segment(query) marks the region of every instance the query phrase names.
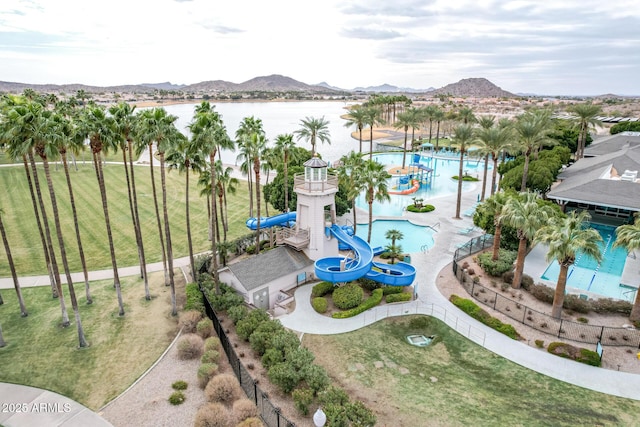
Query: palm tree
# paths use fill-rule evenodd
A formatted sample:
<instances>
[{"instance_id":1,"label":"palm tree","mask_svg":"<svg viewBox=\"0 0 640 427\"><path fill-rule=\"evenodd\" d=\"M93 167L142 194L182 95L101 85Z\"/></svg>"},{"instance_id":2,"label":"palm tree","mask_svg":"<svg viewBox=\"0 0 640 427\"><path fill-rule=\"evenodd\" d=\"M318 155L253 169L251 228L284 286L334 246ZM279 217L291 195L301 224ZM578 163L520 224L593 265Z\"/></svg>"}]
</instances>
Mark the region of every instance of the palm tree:
<instances>
[{"instance_id":1,"label":"palm tree","mask_svg":"<svg viewBox=\"0 0 640 427\"><path fill-rule=\"evenodd\" d=\"M48 161L49 157L54 158L59 155L56 143L57 140L66 137L62 134L60 123L56 123L53 119L51 111L39 111L39 116L34 117L34 123L38 123L33 129L31 137L34 142L34 147L35 151L42 160L50 199L60 254L65 272L71 302L76 322L79 343L79 347L83 348L88 346L82 325L76 296L65 247L60 220L60 216L57 204L57 200L54 188Z\"/></svg>"},{"instance_id":2,"label":"palm tree","mask_svg":"<svg viewBox=\"0 0 640 427\"><path fill-rule=\"evenodd\" d=\"M252 157L250 141L250 135L256 133L260 133L264 134L262 120L252 116L243 118L235 135L240 152L236 158L242 162L240 167L242 173L247 175L247 179L250 198L249 209L249 216L253 218L253 183L251 171L252 167Z\"/></svg>"},{"instance_id":3,"label":"palm tree","mask_svg":"<svg viewBox=\"0 0 640 427\"><path fill-rule=\"evenodd\" d=\"M553 140L547 137L552 125L551 118L551 114L550 110L538 109L529 111L519 117L514 126L515 131L518 137L518 141L517 145L524 156L524 162L523 173L520 191L526 191L526 186L528 174L530 158L531 154L538 151L542 146L552 144Z\"/></svg>"},{"instance_id":4,"label":"palm tree","mask_svg":"<svg viewBox=\"0 0 640 427\"><path fill-rule=\"evenodd\" d=\"M357 127L359 134L359 153L362 153L362 130L366 123L366 108L361 105L357 105L349 110L349 114L347 116L347 121L344 126L349 128L354 125Z\"/></svg>"},{"instance_id":5,"label":"palm tree","mask_svg":"<svg viewBox=\"0 0 640 427\"><path fill-rule=\"evenodd\" d=\"M474 114L473 110L469 107L463 107L458 111L457 115L457 119L463 123L464 124L472 124L476 122L477 120L476 116Z\"/></svg>"},{"instance_id":6,"label":"palm tree","mask_svg":"<svg viewBox=\"0 0 640 427\"><path fill-rule=\"evenodd\" d=\"M114 286L116 290L119 308L119 315L124 317L125 311L122 296L114 244L109 214L107 193L102 169L101 152L107 149L113 140L113 131L114 127L112 118L108 117L105 113L104 108L97 106L89 106L82 114L80 125L79 134L89 138L95 172L99 187L104 215L114 279Z\"/></svg>"},{"instance_id":7,"label":"palm tree","mask_svg":"<svg viewBox=\"0 0 640 427\"><path fill-rule=\"evenodd\" d=\"M369 227L368 231L367 242L370 243L371 237L373 218L373 202L377 201L381 202L391 200L388 193L387 180L389 176L383 164L371 160L364 162L360 172L357 176L359 181L365 190L365 196L369 209Z\"/></svg>"},{"instance_id":8,"label":"palm tree","mask_svg":"<svg viewBox=\"0 0 640 427\"><path fill-rule=\"evenodd\" d=\"M387 252L389 252L391 257L391 264L394 264L396 258L402 251L401 246L396 246L396 240L400 240L404 237L402 232L396 229L389 229L385 234L385 238L391 240L391 245L387 246Z\"/></svg>"},{"instance_id":9,"label":"palm tree","mask_svg":"<svg viewBox=\"0 0 640 427\"><path fill-rule=\"evenodd\" d=\"M166 176L165 169L165 153L172 145L177 144L180 139L179 132L175 127L174 123L177 119L177 116L169 115L164 108L153 108L155 109L143 111L139 118L139 129L141 140L152 146L155 141L160 164L161 190L162 198L164 229L164 233L166 248L166 259L168 266L169 285L171 288L171 302L172 308L171 315L177 316L177 308L173 267L173 258L170 225L167 206Z\"/></svg>"},{"instance_id":10,"label":"palm tree","mask_svg":"<svg viewBox=\"0 0 640 427\"><path fill-rule=\"evenodd\" d=\"M429 125L429 143L431 143L432 138L433 124L435 117L436 111L438 107L434 105L428 105L428 106L421 108L421 112L422 120L428 121Z\"/></svg>"},{"instance_id":11,"label":"palm tree","mask_svg":"<svg viewBox=\"0 0 640 427\"><path fill-rule=\"evenodd\" d=\"M312 158L315 154L315 150L317 139L321 142L330 144L330 134L328 126L329 122L323 117L319 119L312 117L305 117L305 119L301 119L300 124L301 128L294 132L298 141L302 139L311 143L312 149Z\"/></svg>"},{"instance_id":12,"label":"palm tree","mask_svg":"<svg viewBox=\"0 0 640 427\"><path fill-rule=\"evenodd\" d=\"M185 172L185 213L187 237L190 264L190 268L192 280L197 280L196 275L192 239L190 217L190 201L189 194L190 184L189 186L191 172L200 173L205 167L205 163L201 153L196 149L197 147L188 140L185 136L180 133L176 133L176 140L172 146L167 150L165 162L169 165L169 171L176 168L180 173Z\"/></svg>"},{"instance_id":13,"label":"palm tree","mask_svg":"<svg viewBox=\"0 0 640 427\"><path fill-rule=\"evenodd\" d=\"M593 258L599 263L603 257L599 244L603 239L595 229L586 226L590 219L590 214L586 210L579 213L573 211L564 217L554 217L544 226L537 231L534 238L534 242L548 244L549 246L546 257L548 262L555 260L559 263L560 269L555 290L552 308L552 317L561 319L562 310L569 267L574 264L578 251Z\"/></svg>"},{"instance_id":14,"label":"palm tree","mask_svg":"<svg viewBox=\"0 0 640 427\"><path fill-rule=\"evenodd\" d=\"M411 108L406 111L398 114L397 116L397 120L393 126L397 129L404 129L404 134L403 157L402 167L404 170L406 163L407 142L408 134L408 130L411 126L414 132L421 122L419 110L415 108ZM412 139L413 142L413 136Z\"/></svg>"},{"instance_id":15,"label":"palm tree","mask_svg":"<svg viewBox=\"0 0 640 427\"><path fill-rule=\"evenodd\" d=\"M578 104L569 107L567 110L577 115L577 120L580 130L576 153L576 161L584 156L584 151L589 130L591 128L601 124L601 122L595 118L603 112L601 106L592 104L591 102Z\"/></svg>"},{"instance_id":16,"label":"palm tree","mask_svg":"<svg viewBox=\"0 0 640 427\"><path fill-rule=\"evenodd\" d=\"M511 134L511 128L492 125L490 128L481 127L477 132L477 138L475 142L479 145L479 154L486 156L483 175L483 184L482 188L481 201L485 200L488 163L488 157L490 156L493 163L492 176L492 180L490 188L490 194L493 195L496 190L496 184L499 155L501 151L509 147Z\"/></svg>"},{"instance_id":17,"label":"palm tree","mask_svg":"<svg viewBox=\"0 0 640 427\"><path fill-rule=\"evenodd\" d=\"M292 134L281 134L276 137L274 148L278 154L279 152L282 156L284 180L284 200L285 212L289 212L288 177L288 166L290 159L291 153L297 152L293 149L295 145Z\"/></svg>"},{"instance_id":18,"label":"palm tree","mask_svg":"<svg viewBox=\"0 0 640 427\"><path fill-rule=\"evenodd\" d=\"M21 316L24 317L29 316L25 305L20 286L13 259L2 218L4 211L0 208L0 235L1 235L13 281L19 304L20 308Z\"/></svg>"},{"instance_id":19,"label":"palm tree","mask_svg":"<svg viewBox=\"0 0 640 427\"><path fill-rule=\"evenodd\" d=\"M516 263L512 285L513 288L520 288L526 254L528 243L539 229L546 224L548 220L554 216L554 212L546 205L540 206L538 203L538 196L533 193L522 193L517 197L510 197L506 202L502 210L502 221L506 224L516 229L519 242Z\"/></svg>"},{"instance_id":20,"label":"palm tree","mask_svg":"<svg viewBox=\"0 0 640 427\"><path fill-rule=\"evenodd\" d=\"M625 248L629 252L640 249L640 215L636 214L636 218L634 223L620 226L616 229L616 240L613 246ZM634 322L640 320L640 292L636 292L636 295L631 313L629 319Z\"/></svg>"},{"instance_id":21,"label":"palm tree","mask_svg":"<svg viewBox=\"0 0 640 427\"><path fill-rule=\"evenodd\" d=\"M114 119L116 130L116 136L119 140L119 144L123 157L123 163L127 185L129 204L132 221L137 244L139 261L145 290L145 299L150 300L151 298L146 267L146 258L141 230L139 212L137 201L137 193L135 183L135 173L133 165L133 134L135 130L137 117L134 115L135 107L122 102L110 107L109 111Z\"/></svg>"},{"instance_id":22,"label":"palm tree","mask_svg":"<svg viewBox=\"0 0 640 427\"><path fill-rule=\"evenodd\" d=\"M253 160L253 169L255 176L256 209L256 216L257 220L256 225L256 246L255 253L258 254L260 250L260 225L261 219L260 196L260 175L261 169L260 158L262 152L266 146L267 140L264 134L260 132L257 132L252 134L246 142L249 148L249 152Z\"/></svg>"},{"instance_id":23,"label":"palm tree","mask_svg":"<svg viewBox=\"0 0 640 427\"><path fill-rule=\"evenodd\" d=\"M456 127L454 131L454 135L451 143L457 145L460 152L459 169L458 178L457 197L455 219L460 219L462 189L463 173L464 155L469 145L473 140L474 134L472 127L467 124L461 124Z\"/></svg>"},{"instance_id":24,"label":"palm tree","mask_svg":"<svg viewBox=\"0 0 640 427\"><path fill-rule=\"evenodd\" d=\"M436 142L434 148L436 152L438 149L439 144L440 128L441 123L445 120L446 116L445 111L438 107L434 110L434 111L432 116L437 125L436 134Z\"/></svg>"},{"instance_id":25,"label":"palm tree","mask_svg":"<svg viewBox=\"0 0 640 427\"><path fill-rule=\"evenodd\" d=\"M341 186L343 186L347 191L347 198L351 203L351 210L353 214L353 220L354 234L357 226L356 213L356 199L364 187L358 176L359 173L365 164L361 153L357 153L354 151L350 151L349 153L341 158L341 164L338 170L338 178Z\"/></svg>"},{"instance_id":26,"label":"palm tree","mask_svg":"<svg viewBox=\"0 0 640 427\"><path fill-rule=\"evenodd\" d=\"M483 202L481 206L481 209L492 214L494 218L494 233L492 253L492 260L497 260L499 256L500 243L501 237L503 220L502 215L505 204L512 195L510 195L504 192L497 192Z\"/></svg>"},{"instance_id":27,"label":"palm tree","mask_svg":"<svg viewBox=\"0 0 640 427\"><path fill-rule=\"evenodd\" d=\"M219 207L221 224L223 229L223 243L227 241L228 223L227 193L234 194L236 193L239 180L233 176L233 168L229 167L224 167L221 161L217 160L215 168L217 175L216 181L217 185L216 195L217 193Z\"/></svg>"},{"instance_id":28,"label":"palm tree","mask_svg":"<svg viewBox=\"0 0 640 427\"><path fill-rule=\"evenodd\" d=\"M379 108L374 106L370 106L365 108L364 123L369 126L370 134L369 160L372 160L373 146L373 129L375 125L384 123L384 121L382 120Z\"/></svg>"}]
</instances>

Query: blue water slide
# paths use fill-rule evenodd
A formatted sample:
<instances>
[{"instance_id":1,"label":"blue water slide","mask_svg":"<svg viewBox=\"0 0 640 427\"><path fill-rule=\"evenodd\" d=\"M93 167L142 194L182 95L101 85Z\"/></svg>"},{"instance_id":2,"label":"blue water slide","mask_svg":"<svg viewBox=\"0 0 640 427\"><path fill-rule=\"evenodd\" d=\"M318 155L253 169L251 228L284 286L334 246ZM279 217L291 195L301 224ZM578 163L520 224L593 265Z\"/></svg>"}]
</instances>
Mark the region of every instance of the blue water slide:
<instances>
[{"instance_id":1,"label":"blue water slide","mask_svg":"<svg viewBox=\"0 0 640 427\"><path fill-rule=\"evenodd\" d=\"M322 280L332 282L349 282L365 276L370 279L387 285L398 286L409 286L415 278L416 270L411 264L400 262L394 265L382 264L373 262L374 250L366 241L357 236L351 236L338 225L333 225L329 230L340 242L350 247L355 253L355 259L340 257L331 257L319 259L315 263L315 275ZM345 265L341 272L341 264Z\"/></svg>"},{"instance_id":2,"label":"blue water slide","mask_svg":"<svg viewBox=\"0 0 640 427\"><path fill-rule=\"evenodd\" d=\"M261 217L260 222L260 228L268 228L276 226L291 226L296 219L296 212L290 212L268 217ZM247 227L252 230L257 230L257 218L249 218L246 222Z\"/></svg>"}]
</instances>

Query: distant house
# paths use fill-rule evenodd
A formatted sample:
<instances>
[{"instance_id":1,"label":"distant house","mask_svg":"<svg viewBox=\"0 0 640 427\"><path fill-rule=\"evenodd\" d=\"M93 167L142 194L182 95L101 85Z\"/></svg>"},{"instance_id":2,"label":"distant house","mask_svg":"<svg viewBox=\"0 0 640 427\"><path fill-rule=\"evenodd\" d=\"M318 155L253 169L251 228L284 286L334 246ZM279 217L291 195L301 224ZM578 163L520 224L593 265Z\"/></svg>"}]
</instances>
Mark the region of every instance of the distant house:
<instances>
[{"instance_id":1,"label":"distant house","mask_svg":"<svg viewBox=\"0 0 640 427\"><path fill-rule=\"evenodd\" d=\"M563 171L558 177L560 183L553 187L547 196L561 205L565 211L576 210L588 210L594 222L616 225L632 222L634 213L640 212L640 180L638 174L640 170L640 136L619 134L604 138L586 149L584 157Z\"/></svg>"},{"instance_id":2,"label":"distant house","mask_svg":"<svg viewBox=\"0 0 640 427\"><path fill-rule=\"evenodd\" d=\"M314 263L303 252L292 249L286 246L281 246L271 250L230 265L219 271L220 281L226 283L231 286L244 296L247 303L266 310L272 309L276 303L285 297L282 291L288 290L307 280L314 272Z\"/></svg>"}]
</instances>

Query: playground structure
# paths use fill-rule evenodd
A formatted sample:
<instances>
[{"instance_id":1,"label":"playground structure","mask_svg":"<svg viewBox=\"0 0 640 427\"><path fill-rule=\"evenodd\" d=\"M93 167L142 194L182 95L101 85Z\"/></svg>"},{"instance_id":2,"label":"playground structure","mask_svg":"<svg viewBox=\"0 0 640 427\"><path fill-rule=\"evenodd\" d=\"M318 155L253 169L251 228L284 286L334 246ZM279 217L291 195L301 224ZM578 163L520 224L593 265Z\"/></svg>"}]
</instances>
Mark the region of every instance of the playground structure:
<instances>
[{"instance_id":1,"label":"playground structure","mask_svg":"<svg viewBox=\"0 0 640 427\"><path fill-rule=\"evenodd\" d=\"M327 163L315 156L304 164L305 172L294 177L294 190L297 194L297 211L260 219L260 228L276 227L276 243L287 245L297 250L302 250L310 259L315 261L314 267L316 278L334 283L348 282L364 277L387 285L398 286L407 286L413 284L417 270L410 264L401 262L391 265L374 262L373 256L383 252L382 248L373 248L364 240L353 234L353 227L338 225L336 221L335 194L338 190L337 177L327 174ZM247 227L253 230L257 229L258 223L257 217L246 220ZM349 252L345 255L340 255L340 250Z\"/></svg>"},{"instance_id":2,"label":"playground structure","mask_svg":"<svg viewBox=\"0 0 640 427\"><path fill-rule=\"evenodd\" d=\"M433 169L421 163L421 155L418 153L414 153L413 156L412 161L406 169L406 174L399 176L396 184L393 190L388 191L389 194L402 195L412 194L418 191L421 186L431 187L433 176Z\"/></svg>"}]
</instances>

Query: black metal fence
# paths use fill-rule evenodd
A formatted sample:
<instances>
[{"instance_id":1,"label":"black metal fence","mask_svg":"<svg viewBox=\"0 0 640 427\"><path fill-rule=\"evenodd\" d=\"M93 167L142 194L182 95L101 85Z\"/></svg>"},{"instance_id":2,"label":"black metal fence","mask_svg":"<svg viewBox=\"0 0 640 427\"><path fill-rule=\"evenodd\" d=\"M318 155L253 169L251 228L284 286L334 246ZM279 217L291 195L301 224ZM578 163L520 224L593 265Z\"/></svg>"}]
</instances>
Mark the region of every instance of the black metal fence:
<instances>
[{"instance_id":1,"label":"black metal fence","mask_svg":"<svg viewBox=\"0 0 640 427\"><path fill-rule=\"evenodd\" d=\"M633 328L618 328L587 324L561 319L557 319L549 315L537 311L503 295L492 289L473 281L473 277L467 274L458 264L459 260L485 249L493 244L493 237L489 235L484 235L471 240L456 250L453 261L453 272L466 290L474 299L516 321L540 331L564 339L584 343L595 344L599 342L603 345L616 346L627 346L640 348L640 330Z\"/></svg>"},{"instance_id":2,"label":"black metal fence","mask_svg":"<svg viewBox=\"0 0 640 427\"><path fill-rule=\"evenodd\" d=\"M241 386L249 399L251 399L257 406L259 415L265 424L269 427L295 427L294 423L290 421L280 413L280 409L272 404L265 393L260 389L255 381L241 362L227 336L220 322L207 297L203 292L204 303L207 316L212 320L214 328L219 338L233 370Z\"/></svg>"}]
</instances>

